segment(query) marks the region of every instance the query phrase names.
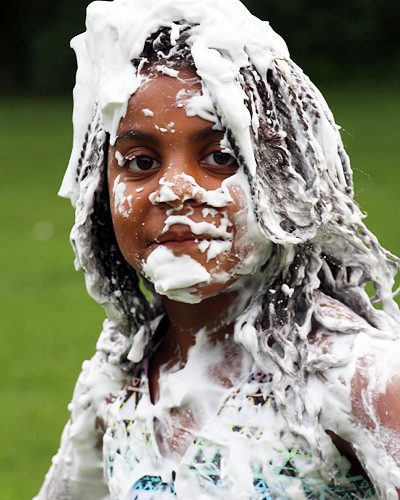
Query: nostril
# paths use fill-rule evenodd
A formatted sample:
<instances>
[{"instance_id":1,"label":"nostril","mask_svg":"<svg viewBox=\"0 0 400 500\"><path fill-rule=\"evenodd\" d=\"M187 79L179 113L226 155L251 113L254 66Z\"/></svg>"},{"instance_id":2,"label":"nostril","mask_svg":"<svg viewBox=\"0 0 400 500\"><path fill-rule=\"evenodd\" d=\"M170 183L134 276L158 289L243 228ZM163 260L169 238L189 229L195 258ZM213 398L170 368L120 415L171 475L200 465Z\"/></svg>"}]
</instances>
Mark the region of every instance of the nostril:
<instances>
[{"instance_id":1,"label":"nostril","mask_svg":"<svg viewBox=\"0 0 400 500\"><path fill-rule=\"evenodd\" d=\"M182 204L193 206L199 206L203 204L204 203L203 198L204 197L198 196L183 196L182 200Z\"/></svg>"}]
</instances>

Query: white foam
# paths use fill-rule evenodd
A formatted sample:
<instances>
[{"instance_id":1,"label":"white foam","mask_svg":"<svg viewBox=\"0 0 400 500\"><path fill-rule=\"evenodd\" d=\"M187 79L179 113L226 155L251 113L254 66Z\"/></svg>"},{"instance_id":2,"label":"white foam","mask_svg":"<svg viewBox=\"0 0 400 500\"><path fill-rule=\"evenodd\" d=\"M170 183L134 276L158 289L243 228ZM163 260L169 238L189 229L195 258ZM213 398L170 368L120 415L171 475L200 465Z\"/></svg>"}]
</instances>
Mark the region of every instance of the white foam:
<instances>
[{"instance_id":1,"label":"white foam","mask_svg":"<svg viewBox=\"0 0 400 500\"><path fill-rule=\"evenodd\" d=\"M169 0L117 0L113 2L95 1L87 7L86 32L74 38L71 44L77 55L78 67L74 97L74 143L69 166L60 193L76 202L79 188L75 180L75 171L88 125L91 121L95 103L99 104L103 124L113 145L120 120L125 114L129 98L147 77L136 73L131 61L140 55L146 38L161 26L173 26L174 37L179 35L180 26L174 23L184 19L190 23L199 24L193 43L192 52L198 73L203 80L203 95L193 98L191 112L208 119L216 116L210 95L217 103L245 156L248 165L254 172L255 166L249 131L251 120L246 105L246 98L238 81L238 69L249 65L248 53L260 73L264 77L274 57L289 57L285 43L266 23L252 16L239 1L221 2L217 0L183 0L175 2L172 9ZM161 71L176 76L175 71L163 66Z\"/></svg>"},{"instance_id":2,"label":"white foam","mask_svg":"<svg viewBox=\"0 0 400 500\"><path fill-rule=\"evenodd\" d=\"M80 194L75 171L96 104L103 125L113 145L120 120L125 114L129 98L149 78L133 67L131 61L140 55L147 37L161 26L172 26L172 41L178 39L180 27L177 22L183 19L198 25L191 40L193 59L202 83L202 93L190 94L182 92L177 95L178 105L185 108L189 116L196 115L218 124L217 111L225 127L231 130L251 175L255 173L256 167L250 133L257 135L259 123L257 113L249 114L246 96L240 84L240 68L249 67L249 57L263 80L274 59L289 57L284 41L266 23L254 18L237 0L175 0L116 0L112 2L95 2L88 6L87 31L71 41L78 58L77 82L74 92L74 143L69 166L60 193L75 202ZM319 334L343 331L347 334L331 336L327 352L317 343L310 347L307 360L307 386L302 388L308 417L299 424L293 416L296 409L293 404L295 387L287 386L281 371L263 353L254 326L244 318L234 337L253 353L259 366L281 379L286 395L275 393L277 402L285 402L287 420L306 437L316 456L321 449L326 458L337 452L325 430L329 428L350 440L366 471L380 488L379 497L392 500L398 497L394 487L400 488L397 436L390 428L382 428L375 405L376 397L384 393L398 372L399 342L388 343L390 332L379 332L342 306L331 302L323 307L321 296L315 303L313 315L322 324ZM182 174L172 182L161 180L159 189L148 197L152 203L169 203L180 199L174 190L178 182L185 181L188 195L166 216L165 229L177 224L187 224L194 234L211 233L217 240L198 243L209 261L232 247L228 221L222 216L217 225L207 221L195 222L187 215L175 214L183 207L184 201L192 197L212 208L203 212L204 219L215 216L214 209L226 207L232 200L230 190L239 186L246 198L246 207L237 214L236 226L244 229L238 236L238 266L229 274L212 275L190 256L175 256L173 252L162 246L157 247L143 264L144 274L155 286L157 292L177 301L195 303L202 300L196 287L214 280L227 281L234 273L241 277L229 288L238 290L240 302L232 304L229 318L236 318L263 281L262 266L271 254L272 246L261 233L252 209L253 201L244 173L240 171L224 181L218 190L207 191L199 186L192 177ZM320 177L314 186L323 202L329 205L332 178L343 191L336 189L337 203L342 205L348 226L360 224L360 214L345 204L343 168L334 168L338 161L336 129L329 124L329 115L319 112L321 121L318 138L313 141ZM276 228L276 242L285 244L286 265L294 258L294 245L301 242L298 236L290 236L279 224L269 198L259 199L260 216L266 226ZM369 428L354 419L351 389L355 374L367 372L366 384L357 403L373 424ZM286 187L296 187L297 201L312 205L318 199L310 200L311 191L292 167ZM240 448L230 475L223 476L228 482L233 473L248 472L253 451ZM113 188L116 211L125 217L129 216L126 206L125 184L116 178ZM175 376L175 382L181 390L174 396L173 405L193 396ZM328 480L332 478L332 460L315 465ZM297 146L305 158L309 143L300 132ZM167 381L161 390L164 401L173 400L171 388ZM137 347L131 358L138 361L145 342L140 336ZM255 448L266 464L270 447ZM176 70L162 66L158 70L172 77L178 77ZM288 497L298 499L299 492L296 485L286 491ZM290 298L294 292L285 282L280 290ZM346 248L338 248L336 253L346 265ZM328 223L331 211L327 208L318 224ZM315 221L305 239L317 238ZM294 202L292 214L295 220L303 221ZM289 369L290 352L280 362ZM84 200L92 202L94 186ZM198 383L206 385L203 371ZM87 396L80 399L82 404L89 402ZM101 388L96 377L93 387ZM305 215L304 228L310 221ZM91 397L95 400L101 397L95 393ZM183 489L182 499L189 493ZM149 117L151 110L142 110ZM330 169L328 177L321 174ZM119 165L124 160L116 156ZM83 450L82 462L87 458ZM365 369L364 360L370 362Z\"/></svg>"},{"instance_id":3,"label":"white foam","mask_svg":"<svg viewBox=\"0 0 400 500\"><path fill-rule=\"evenodd\" d=\"M157 292L168 297L173 300L188 303L197 303L201 301L201 297L194 291L190 289L196 285L210 282L210 274L206 271L202 265L187 255L179 256L175 256L172 251L162 246L158 246L142 264L143 271L145 275L154 285Z\"/></svg>"},{"instance_id":4,"label":"white foam","mask_svg":"<svg viewBox=\"0 0 400 500\"><path fill-rule=\"evenodd\" d=\"M114 202L114 207L115 211L121 214L125 218L129 218L132 210L132 194L126 197L125 193L126 189L126 184L120 181L120 174L115 178L113 186ZM129 209L126 209L126 202L128 202Z\"/></svg>"}]
</instances>

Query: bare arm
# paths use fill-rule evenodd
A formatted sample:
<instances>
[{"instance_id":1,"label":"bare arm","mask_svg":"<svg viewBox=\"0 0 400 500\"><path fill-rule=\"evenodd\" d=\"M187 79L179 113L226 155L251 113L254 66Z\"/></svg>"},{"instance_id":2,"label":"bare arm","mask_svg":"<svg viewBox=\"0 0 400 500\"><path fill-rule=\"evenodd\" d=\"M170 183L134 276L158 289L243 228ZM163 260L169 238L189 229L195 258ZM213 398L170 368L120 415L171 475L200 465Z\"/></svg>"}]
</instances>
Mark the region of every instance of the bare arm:
<instances>
[{"instance_id":1,"label":"bare arm","mask_svg":"<svg viewBox=\"0 0 400 500\"><path fill-rule=\"evenodd\" d=\"M394 500L399 499L400 481L400 390L400 340L392 333L378 331L344 305L330 298L321 296L317 312L319 324L327 326L316 327L309 337L311 351L315 357L316 377L310 379L310 397L319 396L316 400L319 411L319 422L331 437L336 447L363 471L372 481L380 498Z\"/></svg>"}]
</instances>

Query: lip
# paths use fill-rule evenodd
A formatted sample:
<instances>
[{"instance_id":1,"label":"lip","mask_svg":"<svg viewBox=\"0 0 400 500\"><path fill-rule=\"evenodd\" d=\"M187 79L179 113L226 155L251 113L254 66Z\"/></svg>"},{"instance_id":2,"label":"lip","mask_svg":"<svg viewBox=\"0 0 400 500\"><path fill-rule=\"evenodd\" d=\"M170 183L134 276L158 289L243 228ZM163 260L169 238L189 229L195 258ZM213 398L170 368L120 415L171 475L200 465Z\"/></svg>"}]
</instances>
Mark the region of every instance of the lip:
<instances>
[{"instance_id":1,"label":"lip","mask_svg":"<svg viewBox=\"0 0 400 500\"><path fill-rule=\"evenodd\" d=\"M207 240L210 241L215 239L209 235L205 234L195 234L190 231L185 230L181 231L172 231L170 230L160 235L155 238L151 245L161 245L173 247L183 247L187 246L196 245L203 240Z\"/></svg>"}]
</instances>

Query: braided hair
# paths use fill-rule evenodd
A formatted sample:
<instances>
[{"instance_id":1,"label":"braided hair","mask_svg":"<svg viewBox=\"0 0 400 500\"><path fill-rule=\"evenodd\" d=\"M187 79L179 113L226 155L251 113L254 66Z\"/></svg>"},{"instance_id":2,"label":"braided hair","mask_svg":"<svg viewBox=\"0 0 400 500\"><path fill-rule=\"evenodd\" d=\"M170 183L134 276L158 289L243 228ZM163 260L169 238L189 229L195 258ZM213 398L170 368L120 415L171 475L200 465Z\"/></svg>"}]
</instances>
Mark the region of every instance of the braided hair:
<instances>
[{"instance_id":1,"label":"braided hair","mask_svg":"<svg viewBox=\"0 0 400 500\"><path fill-rule=\"evenodd\" d=\"M257 340L251 348L255 357L262 353L269 356L284 374L301 385L306 377L308 335L320 320L315 313L315 304L320 293L339 301L378 330L395 330L400 320L392 289L400 260L381 247L374 235L363 225L363 216L353 198L352 171L333 117L320 92L291 60L283 57L274 59L266 74L262 74L251 60L247 66L239 68L238 80L246 98L245 103L255 126L249 128L257 171L252 172L216 96L209 90L218 120L225 131L226 137L248 182L253 201L253 208L261 233L274 244L272 255L262 268L266 280L236 323L237 339L246 345L245 332L252 331ZM163 313L162 302L150 283L139 275L125 260L118 247L112 225L106 179L108 136L102 126L99 109L95 108L86 136L77 170L81 192L77 207L77 221L71 236L79 265L85 272L89 292L104 306L109 316L127 336L134 337L139 330L147 341L150 334L149 321ZM130 61L138 73L146 65L150 67L160 62L175 68L184 66L196 69L196 62L191 49L196 35L196 26L183 20L178 22L179 37L172 36L172 27L162 27L147 38L140 56ZM366 283L372 283L377 295L371 300L365 290ZM372 301L381 301L383 311L374 308ZM93 207L87 211L88 201L93 196Z\"/></svg>"}]
</instances>

